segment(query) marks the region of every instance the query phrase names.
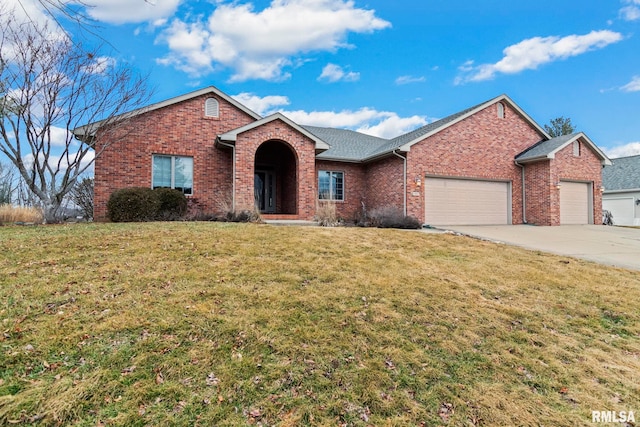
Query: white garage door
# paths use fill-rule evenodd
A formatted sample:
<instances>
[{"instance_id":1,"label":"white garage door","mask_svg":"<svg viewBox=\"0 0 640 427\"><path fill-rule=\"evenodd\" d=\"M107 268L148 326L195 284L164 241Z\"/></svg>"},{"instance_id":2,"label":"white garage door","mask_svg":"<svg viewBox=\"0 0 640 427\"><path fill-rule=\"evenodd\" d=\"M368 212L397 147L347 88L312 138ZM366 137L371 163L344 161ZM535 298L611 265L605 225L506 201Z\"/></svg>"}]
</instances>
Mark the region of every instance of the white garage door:
<instances>
[{"instance_id":1,"label":"white garage door","mask_svg":"<svg viewBox=\"0 0 640 427\"><path fill-rule=\"evenodd\" d=\"M560 186L560 222L562 225L577 224L590 224L590 205L589 201L590 195L590 184L588 183L561 181Z\"/></svg>"},{"instance_id":2,"label":"white garage door","mask_svg":"<svg viewBox=\"0 0 640 427\"><path fill-rule=\"evenodd\" d=\"M510 186L508 182L480 181L448 178L425 178L425 223L433 225L493 225L510 223Z\"/></svg>"},{"instance_id":3,"label":"white garage door","mask_svg":"<svg viewBox=\"0 0 640 427\"><path fill-rule=\"evenodd\" d=\"M613 221L615 225L634 225L634 216L635 214L634 197L619 197L617 198L603 198L603 209L611 212L613 217Z\"/></svg>"}]
</instances>

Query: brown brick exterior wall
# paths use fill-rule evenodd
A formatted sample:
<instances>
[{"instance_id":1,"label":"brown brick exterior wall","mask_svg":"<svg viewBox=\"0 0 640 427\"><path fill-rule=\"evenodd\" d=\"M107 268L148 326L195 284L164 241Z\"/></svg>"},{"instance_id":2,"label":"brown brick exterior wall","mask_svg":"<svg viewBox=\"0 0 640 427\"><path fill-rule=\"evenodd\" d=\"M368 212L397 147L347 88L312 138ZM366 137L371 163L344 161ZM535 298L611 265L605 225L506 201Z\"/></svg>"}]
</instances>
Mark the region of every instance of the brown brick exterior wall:
<instances>
[{"instance_id":1,"label":"brown brick exterior wall","mask_svg":"<svg viewBox=\"0 0 640 427\"><path fill-rule=\"evenodd\" d=\"M580 141L580 157L574 157L572 145L570 144L555 155L555 159L551 161L551 178L552 182L559 182L563 180L574 181L587 182L592 184L593 196L592 204L593 208L593 216L594 224L601 224L602 218L602 165L594 152ZM550 225L560 225L560 213L558 208L557 214L552 215ZM556 195L552 194L552 204L557 198L557 203L559 207L559 189Z\"/></svg>"},{"instance_id":2,"label":"brown brick exterior wall","mask_svg":"<svg viewBox=\"0 0 640 427\"><path fill-rule=\"evenodd\" d=\"M216 147L214 143L218 135L254 122L255 119L219 97L207 94L140 115L131 122L133 131L105 149L95 164L94 216L97 221L106 219L106 204L111 193L117 189L135 186L151 187L152 154L192 156L194 160L194 183L192 200L203 213L218 213L231 206L233 182L232 149ZM318 201L317 180L319 170L343 171L345 181L345 200L336 204L339 215L347 221L353 219L364 203L367 209L392 206L402 209L404 202L404 161L394 155L366 164L315 160L315 142L281 120L277 119L238 135L236 143L235 209L252 209L254 204L254 173L257 149L267 141L279 141L278 149L291 150L287 162L296 166L285 168L277 182L279 211L295 215L301 219L313 219ZM417 177L423 182L429 176L456 177L508 181L512 189L512 219L514 224L523 223L521 170L514 162L515 156L540 140L542 136L512 108L505 104L505 118L499 118L494 104L412 146L407 155L407 214L424 221L425 196L423 186L415 183ZM593 217L598 224L601 217L601 161L583 144L580 157L573 157L571 144L556 155L556 159L526 165L526 216L528 222L541 225L557 225L560 221L558 182L563 179L593 183ZM204 118L204 100L212 96L219 100L220 118ZM283 151L274 151L270 155L282 157ZM97 153L102 148L98 140L96 147Z\"/></svg>"},{"instance_id":3,"label":"brown brick exterior wall","mask_svg":"<svg viewBox=\"0 0 640 427\"><path fill-rule=\"evenodd\" d=\"M526 219L528 224L543 225L550 225L551 212L552 208L551 203L551 193L558 191L555 184L551 181L550 160L547 160L525 165L525 172L526 210ZM559 210L559 203L558 206L553 208Z\"/></svg>"},{"instance_id":4,"label":"brown brick exterior wall","mask_svg":"<svg viewBox=\"0 0 640 427\"><path fill-rule=\"evenodd\" d=\"M505 118L499 118L497 114L497 106L494 104L413 146L408 154L408 214L414 216L424 222L425 197L424 190L415 186L415 178L420 177L424 182L425 176L459 177L480 179L508 181L512 183L512 220L514 224L522 223L522 203L521 170L514 162L515 156L542 139L541 135L513 109L505 104Z\"/></svg>"},{"instance_id":5,"label":"brown brick exterior wall","mask_svg":"<svg viewBox=\"0 0 640 427\"><path fill-rule=\"evenodd\" d=\"M265 141L281 141L290 148L296 157L297 169L297 202L296 215L301 219L313 219L315 212L316 201L315 142L300 133L281 120L275 120L238 135L236 143L236 209L251 209L254 204L254 175L256 151Z\"/></svg>"},{"instance_id":6,"label":"brown brick exterior wall","mask_svg":"<svg viewBox=\"0 0 640 427\"><path fill-rule=\"evenodd\" d=\"M361 202L365 199L366 185L366 171L364 166L360 164L319 160L316 163L316 171L315 176L317 189L317 184L318 172L322 170L327 171L344 172L344 200L335 202L338 216L348 222L353 220L357 213L361 211ZM318 196L316 189L315 197L317 201Z\"/></svg>"},{"instance_id":7,"label":"brown brick exterior wall","mask_svg":"<svg viewBox=\"0 0 640 427\"><path fill-rule=\"evenodd\" d=\"M397 208L402 211L404 207L404 200L403 196L404 188L404 161L396 156L392 156L375 162L368 165L367 168L365 201L367 210L392 206Z\"/></svg>"},{"instance_id":8,"label":"brown brick exterior wall","mask_svg":"<svg viewBox=\"0 0 640 427\"><path fill-rule=\"evenodd\" d=\"M136 130L110 145L95 161L94 219L99 220L106 219L106 204L111 193L118 189L135 186L150 187L152 175L152 154L192 156L194 161L194 184L192 200L196 201L203 212L209 213L221 211L223 203L229 203L231 199L231 177L232 171L231 150L222 150L213 146L217 135L250 123L255 120L223 99L211 95L205 95L146 113L135 118L130 125ZM204 117L204 105L205 99L213 96L219 101L220 118ZM99 138L95 148L97 153L101 148Z\"/></svg>"},{"instance_id":9,"label":"brown brick exterior wall","mask_svg":"<svg viewBox=\"0 0 640 427\"><path fill-rule=\"evenodd\" d=\"M600 161L594 152L586 145L580 142L580 157L574 157L572 143L558 152L553 159L526 165L526 178L525 185L526 189L527 223L539 225L560 225L560 189L557 185L564 180L591 183L593 192L592 211L594 224L600 224L602 217L602 182L601 171L602 167Z\"/></svg>"}]
</instances>

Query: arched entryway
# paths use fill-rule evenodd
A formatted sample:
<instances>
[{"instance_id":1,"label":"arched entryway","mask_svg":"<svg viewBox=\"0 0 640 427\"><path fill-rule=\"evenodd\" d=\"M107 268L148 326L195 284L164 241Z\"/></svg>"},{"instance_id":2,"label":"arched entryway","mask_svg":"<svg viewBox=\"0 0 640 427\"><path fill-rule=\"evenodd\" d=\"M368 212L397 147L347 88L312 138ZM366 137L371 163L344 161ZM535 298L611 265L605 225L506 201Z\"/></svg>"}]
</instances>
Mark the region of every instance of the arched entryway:
<instances>
[{"instance_id":1,"label":"arched entryway","mask_svg":"<svg viewBox=\"0 0 640 427\"><path fill-rule=\"evenodd\" d=\"M289 145L284 142L275 139L262 143L256 152L254 167L254 195L257 208L263 213L270 214L284 214L293 215L297 214L297 159L295 153Z\"/></svg>"}]
</instances>

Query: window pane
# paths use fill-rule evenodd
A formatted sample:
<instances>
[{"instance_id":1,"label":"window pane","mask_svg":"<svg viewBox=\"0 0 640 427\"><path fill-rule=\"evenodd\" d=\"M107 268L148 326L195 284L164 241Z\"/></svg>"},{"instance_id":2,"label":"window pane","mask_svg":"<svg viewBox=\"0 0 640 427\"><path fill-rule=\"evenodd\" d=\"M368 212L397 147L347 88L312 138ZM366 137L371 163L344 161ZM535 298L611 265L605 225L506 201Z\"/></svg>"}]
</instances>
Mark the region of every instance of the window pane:
<instances>
[{"instance_id":1,"label":"window pane","mask_svg":"<svg viewBox=\"0 0 640 427\"><path fill-rule=\"evenodd\" d=\"M159 187L170 188L171 186L171 157L163 156L153 156L152 188L161 188Z\"/></svg>"},{"instance_id":2,"label":"window pane","mask_svg":"<svg viewBox=\"0 0 640 427\"><path fill-rule=\"evenodd\" d=\"M330 199L331 194L330 191L330 172L324 171L319 171L318 178L318 195L319 199Z\"/></svg>"},{"instance_id":3,"label":"window pane","mask_svg":"<svg viewBox=\"0 0 640 427\"><path fill-rule=\"evenodd\" d=\"M174 186L175 189L180 190L185 194L192 194L193 178L193 159L189 157L175 157Z\"/></svg>"},{"instance_id":4,"label":"window pane","mask_svg":"<svg viewBox=\"0 0 640 427\"><path fill-rule=\"evenodd\" d=\"M343 200L343 183L344 185L343 176L343 172L332 172L332 195L334 200Z\"/></svg>"}]
</instances>

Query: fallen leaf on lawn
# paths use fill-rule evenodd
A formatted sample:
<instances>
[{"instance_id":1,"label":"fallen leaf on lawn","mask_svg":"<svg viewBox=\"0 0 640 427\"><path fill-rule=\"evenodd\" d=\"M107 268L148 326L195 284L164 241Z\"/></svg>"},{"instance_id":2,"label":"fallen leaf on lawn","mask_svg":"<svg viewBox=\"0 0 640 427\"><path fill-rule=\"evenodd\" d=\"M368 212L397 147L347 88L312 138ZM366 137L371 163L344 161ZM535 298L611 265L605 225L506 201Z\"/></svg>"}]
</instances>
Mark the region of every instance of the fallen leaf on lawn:
<instances>
[{"instance_id":1,"label":"fallen leaf on lawn","mask_svg":"<svg viewBox=\"0 0 640 427\"><path fill-rule=\"evenodd\" d=\"M448 422L450 416L453 415L454 411L453 405L450 403L442 403L440 408L438 414L444 422Z\"/></svg>"},{"instance_id":2,"label":"fallen leaf on lawn","mask_svg":"<svg viewBox=\"0 0 640 427\"><path fill-rule=\"evenodd\" d=\"M123 369L121 372L122 375L127 375L135 371L136 367L135 365L128 367Z\"/></svg>"},{"instance_id":3,"label":"fallen leaf on lawn","mask_svg":"<svg viewBox=\"0 0 640 427\"><path fill-rule=\"evenodd\" d=\"M209 386L215 386L219 384L219 380L215 375L214 373L209 373L206 379L206 384Z\"/></svg>"}]
</instances>

